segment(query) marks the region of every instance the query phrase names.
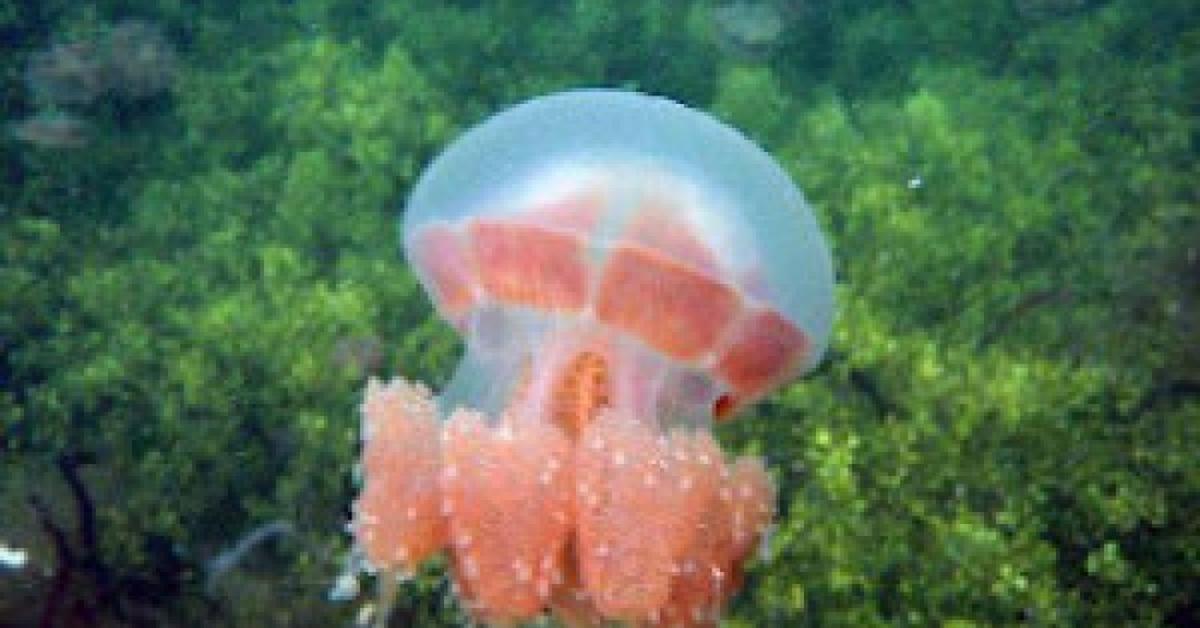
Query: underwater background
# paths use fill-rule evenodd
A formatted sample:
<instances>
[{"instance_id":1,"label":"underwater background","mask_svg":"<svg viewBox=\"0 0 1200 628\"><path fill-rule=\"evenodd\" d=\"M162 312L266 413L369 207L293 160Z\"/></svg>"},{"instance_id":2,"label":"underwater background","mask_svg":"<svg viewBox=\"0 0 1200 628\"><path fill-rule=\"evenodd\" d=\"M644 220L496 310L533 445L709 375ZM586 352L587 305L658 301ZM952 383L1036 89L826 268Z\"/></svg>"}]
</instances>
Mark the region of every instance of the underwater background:
<instances>
[{"instance_id":1,"label":"underwater background","mask_svg":"<svg viewBox=\"0 0 1200 628\"><path fill-rule=\"evenodd\" d=\"M454 332L439 320L398 251L397 218L416 175L449 139L507 105L569 87L609 85L663 95L712 113L752 137L781 162L805 192L834 249L838 307L830 353L817 371L717 430L726 449L764 456L780 490L778 526L725 620L727 626L1187 626L1200 624L1200 15L1194 0L832 0L475 2L306 0L286 2L87 2L48 0L0 5L0 430L0 626L349 626L372 605L372 589L332 591L351 543L345 529L355 488L360 394L367 376L397 374L444 384L460 352ZM437 565L404 586L390 625L462 625L443 572Z\"/></svg>"}]
</instances>

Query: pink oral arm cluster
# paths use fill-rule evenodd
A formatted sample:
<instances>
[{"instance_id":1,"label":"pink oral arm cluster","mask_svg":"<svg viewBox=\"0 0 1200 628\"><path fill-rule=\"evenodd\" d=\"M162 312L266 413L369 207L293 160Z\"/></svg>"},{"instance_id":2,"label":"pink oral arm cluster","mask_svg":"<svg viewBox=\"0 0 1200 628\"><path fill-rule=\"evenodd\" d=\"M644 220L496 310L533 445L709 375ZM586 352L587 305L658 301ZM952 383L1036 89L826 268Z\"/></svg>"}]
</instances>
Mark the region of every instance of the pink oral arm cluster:
<instances>
[{"instance_id":1,"label":"pink oral arm cluster","mask_svg":"<svg viewBox=\"0 0 1200 628\"><path fill-rule=\"evenodd\" d=\"M728 462L708 431L677 429L664 433L642 419L604 410L575 437L550 422L515 416L491 417L460 409L443 425L427 388L398 379L390 383L370 382L364 405L364 489L355 505L354 533L370 564L385 573L411 573L435 553L447 551L458 592L469 612L480 621L501 625L531 619L548 610L570 625L597 625L614 619L641 626L715 626L724 603L739 587L742 567L772 520L774 496L771 482L760 462L748 457Z\"/></svg>"}]
</instances>

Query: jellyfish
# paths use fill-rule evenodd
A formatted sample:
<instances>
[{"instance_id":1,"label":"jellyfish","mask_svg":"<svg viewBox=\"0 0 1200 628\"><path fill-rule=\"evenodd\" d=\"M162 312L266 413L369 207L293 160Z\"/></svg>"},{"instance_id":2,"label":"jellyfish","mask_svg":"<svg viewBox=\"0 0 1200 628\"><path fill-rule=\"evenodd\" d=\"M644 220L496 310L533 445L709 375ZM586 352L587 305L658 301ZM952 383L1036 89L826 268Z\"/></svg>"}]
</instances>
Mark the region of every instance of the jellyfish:
<instances>
[{"instance_id":1,"label":"jellyfish","mask_svg":"<svg viewBox=\"0 0 1200 628\"><path fill-rule=\"evenodd\" d=\"M774 517L775 489L762 459L724 454L711 429L816 365L826 347L833 309L831 260L821 232L800 191L773 158L734 129L701 112L662 98L615 90L578 90L545 96L508 109L465 133L438 156L414 187L401 224L407 258L437 311L465 340L462 362L441 394L403 378L368 382L363 403L362 487L349 524L359 550L386 592L436 554L445 556L457 598L475 621L490 625L516 625L551 613L565 625L714 626Z\"/></svg>"}]
</instances>

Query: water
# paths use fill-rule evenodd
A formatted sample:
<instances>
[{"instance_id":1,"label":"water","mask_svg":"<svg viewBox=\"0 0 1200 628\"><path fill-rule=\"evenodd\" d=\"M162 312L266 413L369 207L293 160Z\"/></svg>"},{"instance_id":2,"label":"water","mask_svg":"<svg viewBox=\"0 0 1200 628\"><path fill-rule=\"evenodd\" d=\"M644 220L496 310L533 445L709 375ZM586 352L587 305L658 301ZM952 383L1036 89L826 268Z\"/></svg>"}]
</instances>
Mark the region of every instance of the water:
<instances>
[{"instance_id":1,"label":"water","mask_svg":"<svg viewBox=\"0 0 1200 628\"><path fill-rule=\"evenodd\" d=\"M790 1L600 3L302 1L181 4L149 0L133 4L35 2L0 14L4 139L0 207L0 626L142 625L329 626L372 621L378 614L370 578L330 601L352 543L346 528L356 487L361 395L367 377L399 375L443 387L461 353L455 331L440 321L399 252L396 217L421 171L457 134L509 105L571 87L613 87L660 95L713 114L763 146L801 188L833 250L836 310L829 350L821 367L715 430L725 451L764 458L778 493L774 532L726 611L723 625L1190 625L1200 621L1200 532L1195 525L1200 482L1200 200L1197 195L1200 12L1185 0L1063 0L862 2ZM461 625L465 620L443 562L436 560L398 587L390 625Z\"/></svg>"}]
</instances>

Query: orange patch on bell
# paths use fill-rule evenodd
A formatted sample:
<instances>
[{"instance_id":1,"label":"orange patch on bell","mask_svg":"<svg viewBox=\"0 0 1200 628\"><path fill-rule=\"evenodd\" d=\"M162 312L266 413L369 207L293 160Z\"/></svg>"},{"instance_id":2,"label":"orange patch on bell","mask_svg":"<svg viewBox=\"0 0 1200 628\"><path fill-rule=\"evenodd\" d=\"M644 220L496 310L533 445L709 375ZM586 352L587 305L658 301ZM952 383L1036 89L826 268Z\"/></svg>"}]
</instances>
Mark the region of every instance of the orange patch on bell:
<instances>
[{"instance_id":1,"label":"orange patch on bell","mask_svg":"<svg viewBox=\"0 0 1200 628\"><path fill-rule=\"evenodd\" d=\"M578 311L584 307L587 297L589 272L581 236L568 232L520 222L496 220L475 220L467 229L483 288L498 301L552 311Z\"/></svg>"},{"instance_id":2,"label":"orange patch on bell","mask_svg":"<svg viewBox=\"0 0 1200 628\"><path fill-rule=\"evenodd\" d=\"M775 311L763 309L749 314L734 329L731 343L719 358L715 367L716 373L734 391L733 400L735 406L752 401L771 389L776 384L792 375L808 353L811 344L805 334Z\"/></svg>"},{"instance_id":3,"label":"orange patch on bell","mask_svg":"<svg viewBox=\"0 0 1200 628\"><path fill-rule=\"evenodd\" d=\"M707 352L734 318L740 306L739 296L727 285L654 251L634 246L623 246L615 248L603 272L595 304L596 315L599 320L631 333L652 347L676 359L695 360Z\"/></svg>"},{"instance_id":4,"label":"orange patch on bell","mask_svg":"<svg viewBox=\"0 0 1200 628\"><path fill-rule=\"evenodd\" d=\"M445 224L435 224L418 231L409 248L412 264L426 273L430 284L429 288L438 308L447 320L460 321L476 304L476 294L478 283L474 263L461 233Z\"/></svg>"}]
</instances>

